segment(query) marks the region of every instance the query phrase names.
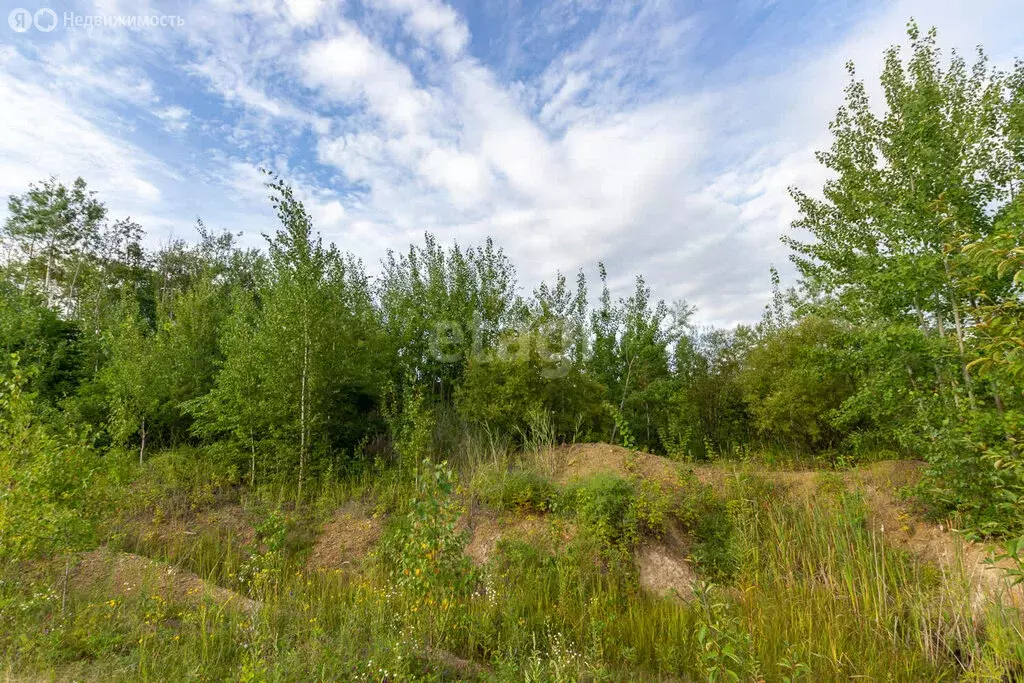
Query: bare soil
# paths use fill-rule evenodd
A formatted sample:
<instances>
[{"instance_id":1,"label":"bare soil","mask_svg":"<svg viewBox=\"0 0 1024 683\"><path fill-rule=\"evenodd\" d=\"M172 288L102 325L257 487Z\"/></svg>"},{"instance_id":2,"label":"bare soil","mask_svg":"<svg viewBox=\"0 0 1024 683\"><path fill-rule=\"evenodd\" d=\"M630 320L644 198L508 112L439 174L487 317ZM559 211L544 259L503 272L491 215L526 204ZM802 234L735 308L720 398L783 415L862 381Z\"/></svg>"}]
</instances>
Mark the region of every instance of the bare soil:
<instances>
[{"instance_id":1,"label":"bare soil","mask_svg":"<svg viewBox=\"0 0 1024 683\"><path fill-rule=\"evenodd\" d=\"M682 600L689 599L693 594L698 578L689 559L690 540L676 524L670 523L661 539L646 539L637 550L635 557L641 587L648 592L661 597L670 597Z\"/></svg>"},{"instance_id":2,"label":"bare soil","mask_svg":"<svg viewBox=\"0 0 1024 683\"><path fill-rule=\"evenodd\" d=\"M1005 574L985 562L993 550L990 545L967 541L947 523L933 523L923 519L911 501L899 499L899 491L921 480L924 463L917 461L883 461L839 473L816 470L781 470L755 469L733 464L688 465L665 458L608 444L594 443L554 448L538 456L558 483L565 484L604 472L624 477L641 476L670 487L684 486L684 473L692 471L698 481L722 493L731 477L747 473L781 486L791 495L812 498L824 487L836 486L861 493L866 503L869 525L893 547L900 548L954 576L961 572L968 584L976 609L988 599L999 598L1003 603L1024 610L1024 585L1009 589ZM639 549L637 561L646 588L661 595L672 591L668 586L692 584L693 570L686 562L686 539L666 539L659 544L650 542Z\"/></svg>"},{"instance_id":3,"label":"bare soil","mask_svg":"<svg viewBox=\"0 0 1024 683\"><path fill-rule=\"evenodd\" d=\"M363 562L379 541L383 528L383 520L371 515L366 507L356 503L349 503L336 511L330 520L324 524L307 561L307 568L315 570L329 570L358 571Z\"/></svg>"},{"instance_id":4,"label":"bare soil","mask_svg":"<svg viewBox=\"0 0 1024 683\"><path fill-rule=\"evenodd\" d=\"M624 477L636 475L672 487L680 487L683 482L681 474L686 471L686 466L666 458L607 444L591 443L553 448L539 456L549 467L556 482L565 484L584 479L599 473L609 473Z\"/></svg>"},{"instance_id":5,"label":"bare soil","mask_svg":"<svg viewBox=\"0 0 1024 683\"><path fill-rule=\"evenodd\" d=\"M72 567L69 578L69 587L76 591L102 590L111 595L126 597L148 593L158 595L188 604L197 605L208 599L224 609L253 614L259 609L259 603L238 593L211 583L194 574L171 565L138 555L101 548L81 555L77 564Z\"/></svg>"},{"instance_id":6,"label":"bare soil","mask_svg":"<svg viewBox=\"0 0 1024 683\"><path fill-rule=\"evenodd\" d=\"M544 552L553 554L576 535L576 530L573 524L559 518L537 514L517 515L511 514L499 515L486 511L478 511L474 514L465 516L459 524L471 534L466 549L466 555L478 566L484 565L492 558L499 542L504 539L522 541Z\"/></svg>"}]
</instances>

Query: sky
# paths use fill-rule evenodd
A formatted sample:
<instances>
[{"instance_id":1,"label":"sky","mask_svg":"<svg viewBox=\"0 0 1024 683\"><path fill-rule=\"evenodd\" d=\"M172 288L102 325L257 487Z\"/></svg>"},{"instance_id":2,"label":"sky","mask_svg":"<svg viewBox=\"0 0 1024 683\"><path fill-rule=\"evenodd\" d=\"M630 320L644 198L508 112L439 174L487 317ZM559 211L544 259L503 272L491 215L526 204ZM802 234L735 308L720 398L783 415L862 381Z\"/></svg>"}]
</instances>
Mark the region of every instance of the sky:
<instances>
[{"instance_id":1,"label":"sky","mask_svg":"<svg viewBox=\"0 0 1024 683\"><path fill-rule=\"evenodd\" d=\"M243 246L261 246L276 224L259 168L272 169L293 185L325 238L361 258L372 275L389 249L404 250L429 230L443 243L478 244L490 235L515 262L524 295L543 280L584 269L594 290L598 261L606 263L613 294L627 296L635 275L642 273L657 298L697 305L697 322L724 326L757 321L770 297L770 267L779 268L785 286L796 281L780 238L796 215L787 187L816 192L827 177L813 153L829 146L828 124L841 102L849 59L874 95L884 49L905 41L907 20L938 28L940 45L969 54L982 44L995 65L1008 68L1024 51L1024 4L1018 0L714 0L669 2L478 0L241 0L48 2L0 0L0 114L0 197L18 193L53 174L67 183L82 175L116 217L130 216L142 224L153 247L173 238L194 239L197 217L209 227L240 233Z\"/></svg>"}]
</instances>

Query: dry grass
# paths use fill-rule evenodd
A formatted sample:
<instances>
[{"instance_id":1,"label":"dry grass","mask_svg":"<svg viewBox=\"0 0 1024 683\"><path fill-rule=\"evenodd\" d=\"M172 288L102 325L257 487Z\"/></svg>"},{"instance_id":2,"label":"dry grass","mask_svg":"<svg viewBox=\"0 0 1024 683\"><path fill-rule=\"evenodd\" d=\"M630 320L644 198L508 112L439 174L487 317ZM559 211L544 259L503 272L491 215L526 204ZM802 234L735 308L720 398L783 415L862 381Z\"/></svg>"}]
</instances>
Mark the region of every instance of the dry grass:
<instances>
[{"instance_id":1,"label":"dry grass","mask_svg":"<svg viewBox=\"0 0 1024 683\"><path fill-rule=\"evenodd\" d=\"M83 554L71 569L69 580L69 588L75 591L100 591L109 596L129 597L149 592L187 604L198 605L204 600L208 600L225 609L252 614L259 610L259 603L235 592L204 580L196 575L173 566L138 555L101 549Z\"/></svg>"}]
</instances>

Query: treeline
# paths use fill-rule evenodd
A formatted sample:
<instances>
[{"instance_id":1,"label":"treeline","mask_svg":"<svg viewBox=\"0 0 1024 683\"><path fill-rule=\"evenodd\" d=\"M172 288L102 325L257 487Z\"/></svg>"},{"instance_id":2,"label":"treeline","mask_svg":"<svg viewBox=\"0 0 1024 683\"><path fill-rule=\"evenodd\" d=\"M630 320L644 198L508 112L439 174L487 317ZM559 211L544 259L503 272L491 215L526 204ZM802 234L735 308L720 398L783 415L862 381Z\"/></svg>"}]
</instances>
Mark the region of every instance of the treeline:
<instances>
[{"instance_id":1,"label":"treeline","mask_svg":"<svg viewBox=\"0 0 1024 683\"><path fill-rule=\"evenodd\" d=\"M267 239L267 251L240 249L230 233L215 234L200 223L198 244L174 241L154 251L143 247L143 229L130 220L108 221L106 208L80 179L68 188L52 178L11 199L5 230L3 341L6 352L19 354L21 366L36 368L29 389L62 420L88 426L104 446L133 447L143 460L147 451L187 444L222 444L248 455L248 469L299 476L381 453L412 403L455 432L476 428L515 443L542 429L559 440L630 438L639 448L703 458L750 442L736 351L753 330L697 332L689 326L691 308L655 302L641 277L630 297L613 301L602 265L599 304L591 310L584 274L539 285L528 297L520 292L513 263L490 240L477 247L443 247L430 235L404 253L390 253L372 281L359 260L324 244L287 184L273 177L267 185L282 228Z\"/></svg>"},{"instance_id":2,"label":"treeline","mask_svg":"<svg viewBox=\"0 0 1024 683\"><path fill-rule=\"evenodd\" d=\"M324 244L287 184L271 175L267 186L282 226L262 250L239 249L232 236L199 226L199 243L173 241L154 251L143 247L143 228L129 219L111 221L103 203L78 179L69 188L52 178L11 199L4 228L0 344L18 359L4 396L35 395L32 411L60 429L86 433L96 449L133 449L141 462L154 449L191 444L234 466L251 482L286 476L301 485L314 477L402 458L401 443L426 438L443 452L469 432L518 443L535 439L612 441L684 458L797 456L841 463L861 458L920 455L931 464L921 497L982 533L1007 533L1024 528L1024 315L1021 311L1024 261L1024 65L1002 74L979 60L941 59L933 32L923 35L910 26L911 54L889 51L882 77L884 107L872 106L851 65L845 103L831 126L835 143L818 158L833 173L820 194L792 191L802 213L789 242L802 281L785 293L773 271L775 295L760 324L731 330L697 329L687 304L657 301L641 276L628 298L611 298L603 265L594 295L582 273L541 284L528 294L519 287L514 266L496 244L443 247L430 236L405 252L389 254L374 278L357 258Z\"/></svg>"}]
</instances>

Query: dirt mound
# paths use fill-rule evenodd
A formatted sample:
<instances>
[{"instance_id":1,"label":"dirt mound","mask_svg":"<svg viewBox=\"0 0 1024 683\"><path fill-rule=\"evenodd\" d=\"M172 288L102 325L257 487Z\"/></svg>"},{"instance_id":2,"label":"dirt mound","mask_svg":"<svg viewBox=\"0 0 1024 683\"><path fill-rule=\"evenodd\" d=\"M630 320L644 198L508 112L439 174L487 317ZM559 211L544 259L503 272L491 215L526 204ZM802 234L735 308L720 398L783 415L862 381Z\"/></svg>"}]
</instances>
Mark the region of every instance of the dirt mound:
<instances>
[{"instance_id":1,"label":"dirt mound","mask_svg":"<svg viewBox=\"0 0 1024 683\"><path fill-rule=\"evenodd\" d=\"M811 499L826 487L857 492L863 496L870 528L882 536L889 546L902 549L954 576L962 575L967 582L973 607L979 610L989 599L1024 609L1024 587L1009 588L1005 574L986 562L992 547L967 541L948 524L926 522L910 501L899 500L899 491L920 481L925 464L919 461L902 461L894 460L873 463L844 472L767 470L734 468L733 472L743 472L784 487L790 495ZM728 476L727 468L720 465L695 467L698 478L720 490Z\"/></svg>"},{"instance_id":2,"label":"dirt mound","mask_svg":"<svg viewBox=\"0 0 1024 683\"><path fill-rule=\"evenodd\" d=\"M116 552L105 548L83 554L72 569L69 578L69 586L75 591L102 590L125 597L153 592L180 602L196 605L207 599L226 609L253 614L259 609L259 603L233 591L208 582L196 575L168 564L130 553Z\"/></svg>"},{"instance_id":3,"label":"dirt mound","mask_svg":"<svg viewBox=\"0 0 1024 683\"><path fill-rule=\"evenodd\" d=\"M238 504L227 504L167 517L157 517L150 513L140 514L126 522L126 529L144 542L156 542L162 545L172 545L192 537L208 534L217 534L230 537L239 544L244 546L255 543L256 533L243 507Z\"/></svg>"},{"instance_id":4,"label":"dirt mound","mask_svg":"<svg viewBox=\"0 0 1024 683\"><path fill-rule=\"evenodd\" d=\"M947 523L926 522L914 511L911 503L899 500L895 494L899 489L918 482L925 464L901 461L886 461L848 472L847 479L852 489L860 492L865 500L870 527L882 536L888 544L904 549L954 575L961 573L968 583L973 609L981 609L987 600L995 600L1024 611L1024 586L1010 587L1003 569L1012 566L1007 563L999 563L994 567L986 563L993 549L990 545L967 541Z\"/></svg>"},{"instance_id":5,"label":"dirt mound","mask_svg":"<svg viewBox=\"0 0 1024 683\"><path fill-rule=\"evenodd\" d=\"M682 483L681 472L687 471L682 464L667 458L608 444L592 443L557 447L543 453L539 456L549 467L554 478L558 483L563 484L587 478L598 473L608 473L623 477L638 476L672 487L678 487Z\"/></svg>"},{"instance_id":6,"label":"dirt mound","mask_svg":"<svg viewBox=\"0 0 1024 683\"><path fill-rule=\"evenodd\" d=\"M672 597L685 600L692 596L698 578L688 558L690 542L685 533L676 524L670 524L662 538L645 540L638 549L635 556L641 588L659 597Z\"/></svg>"},{"instance_id":7,"label":"dirt mound","mask_svg":"<svg viewBox=\"0 0 1024 683\"><path fill-rule=\"evenodd\" d=\"M355 503L349 503L335 512L330 520L325 524L315 543L307 563L308 568L316 570L332 570L357 569L364 558L373 550L380 538L383 527L383 521L370 515L364 507Z\"/></svg>"},{"instance_id":8,"label":"dirt mound","mask_svg":"<svg viewBox=\"0 0 1024 683\"><path fill-rule=\"evenodd\" d=\"M982 605L986 599L999 599L1024 610L1024 587L1008 588L1004 574L985 563L992 550L986 545L967 542L947 525L924 522L909 502L900 501L896 492L920 480L924 464L916 461L884 461L836 474L821 470L779 470L757 469L744 465L717 464L688 466L669 459L608 444L592 443L552 448L538 457L558 483L565 484L603 472L625 477L640 476L670 487L681 486L683 473L691 470L700 482L711 486L720 493L724 491L729 478L746 473L781 486L792 495L812 499L826 487L858 491L864 496L870 525L894 547L902 548L950 573L962 571L970 586L975 607ZM695 575L686 560L686 544L677 540L673 542L648 542L638 550L637 561L644 587L657 594L671 593L688 594Z\"/></svg>"},{"instance_id":9,"label":"dirt mound","mask_svg":"<svg viewBox=\"0 0 1024 683\"><path fill-rule=\"evenodd\" d=\"M470 532L470 539L464 552L477 566L485 564L491 559L499 542L504 539L522 541L542 551L553 553L576 535L576 530L572 524L562 519L533 514L524 516L505 515L501 516L485 513L479 513L466 518L459 523Z\"/></svg>"}]
</instances>

